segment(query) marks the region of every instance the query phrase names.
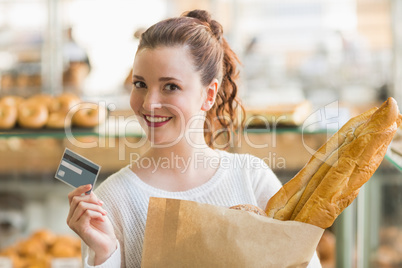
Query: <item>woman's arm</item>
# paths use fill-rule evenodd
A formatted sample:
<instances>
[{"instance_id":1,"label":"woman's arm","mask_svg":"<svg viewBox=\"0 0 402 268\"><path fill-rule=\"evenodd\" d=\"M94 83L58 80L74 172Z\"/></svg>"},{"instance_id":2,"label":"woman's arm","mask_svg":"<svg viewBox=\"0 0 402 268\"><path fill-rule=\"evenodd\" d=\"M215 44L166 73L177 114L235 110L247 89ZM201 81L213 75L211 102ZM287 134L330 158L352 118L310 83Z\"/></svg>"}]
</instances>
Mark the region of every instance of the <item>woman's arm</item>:
<instances>
[{"instance_id":1,"label":"woman's arm","mask_svg":"<svg viewBox=\"0 0 402 268\"><path fill-rule=\"evenodd\" d=\"M103 202L99 200L93 191L89 194L84 194L91 189L91 185L84 185L74 190L68 195L70 206L70 210L67 219L67 224L73 231L77 233L86 245L92 250L94 255L93 258L94 265L99 265L105 262L116 250L118 246L118 242L112 225L107 215L107 211L102 208Z\"/></svg>"},{"instance_id":2,"label":"woman's arm","mask_svg":"<svg viewBox=\"0 0 402 268\"><path fill-rule=\"evenodd\" d=\"M252 181L252 185L258 206L259 207L264 210L269 199L282 187L282 183L280 181L271 169L263 160L258 158L258 160L249 161L255 164L250 168L250 177ZM257 157L250 155L249 157L253 158L257 158Z\"/></svg>"},{"instance_id":3,"label":"woman's arm","mask_svg":"<svg viewBox=\"0 0 402 268\"><path fill-rule=\"evenodd\" d=\"M124 267L121 256L122 248L120 247L120 243L121 242L117 241L117 247L116 249L108 259L101 264L96 266L98 268L109 268L120 267ZM90 268L95 267L94 261L95 253L83 242L81 243L82 249L81 248L82 258L83 268Z\"/></svg>"}]
</instances>

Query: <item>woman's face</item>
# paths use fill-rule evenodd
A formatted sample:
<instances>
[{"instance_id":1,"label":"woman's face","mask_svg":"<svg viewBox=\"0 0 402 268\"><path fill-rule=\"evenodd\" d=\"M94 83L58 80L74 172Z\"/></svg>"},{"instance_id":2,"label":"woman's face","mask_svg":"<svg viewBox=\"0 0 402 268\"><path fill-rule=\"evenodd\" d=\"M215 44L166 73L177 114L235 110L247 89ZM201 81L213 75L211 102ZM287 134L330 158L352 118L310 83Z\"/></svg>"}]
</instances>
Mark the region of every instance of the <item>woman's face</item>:
<instances>
[{"instance_id":1,"label":"woman's face","mask_svg":"<svg viewBox=\"0 0 402 268\"><path fill-rule=\"evenodd\" d=\"M185 132L190 128L203 129L204 122L201 118L202 113L201 109L205 98L205 87L201 83L201 78L199 72L196 72L189 54L185 47L159 47L154 49L150 49L146 48L138 51L133 64L133 88L131 96L130 104L147 136L149 140L155 144L162 145L172 145L183 137L186 138ZM202 131L198 130L198 135L203 135Z\"/></svg>"}]
</instances>

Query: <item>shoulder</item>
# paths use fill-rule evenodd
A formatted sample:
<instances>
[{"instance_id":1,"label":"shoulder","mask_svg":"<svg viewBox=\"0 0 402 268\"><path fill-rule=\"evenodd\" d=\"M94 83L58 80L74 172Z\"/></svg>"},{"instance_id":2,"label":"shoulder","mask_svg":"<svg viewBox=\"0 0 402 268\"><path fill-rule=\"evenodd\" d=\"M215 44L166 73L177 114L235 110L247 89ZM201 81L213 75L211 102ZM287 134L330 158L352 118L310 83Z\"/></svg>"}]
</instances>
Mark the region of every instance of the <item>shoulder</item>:
<instances>
[{"instance_id":1,"label":"shoulder","mask_svg":"<svg viewBox=\"0 0 402 268\"><path fill-rule=\"evenodd\" d=\"M253 173L261 171L271 171L270 167L260 158L250 154L246 153L238 154L240 153L232 153L224 151L220 151L221 153L221 166L228 169L235 170L242 170L246 172L250 172Z\"/></svg>"},{"instance_id":2,"label":"shoulder","mask_svg":"<svg viewBox=\"0 0 402 268\"><path fill-rule=\"evenodd\" d=\"M268 165L260 158L251 154L246 153L242 154L236 153L232 153L221 151L221 169L226 170L226 174L231 176L238 175L243 179L248 179L254 184L258 184L260 180L272 181L272 180L276 182L278 180L276 176Z\"/></svg>"},{"instance_id":3,"label":"shoulder","mask_svg":"<svg viewBox=\"0 0 402 268\"><path fill-rule=\"evenodd\" d=\"M246 182L251 187L257 202L260 207L265 208L266 203L270 197L271 197L279 190L282 185L280 181L271 169L265 162L264 160L256 156L249 154L243 154L223 152L222 157L221 167L228 169L227 174L231 179Z\"/></svg>"},{"instance_id":4,"label":"shoulder","mask_svg":"<svg viewBox=\"0 0 402 268\"><path fill-rule=\"evenodd\" d=\"M261 180L274 181L275 185L279 181L274 173L264 160L254 155L246 153L241 154L237 153L232 153L221 151L221 168L227 169L231 172L241 173L244 178L248 178L256 183Z\"/></svg>"}]
</instances>

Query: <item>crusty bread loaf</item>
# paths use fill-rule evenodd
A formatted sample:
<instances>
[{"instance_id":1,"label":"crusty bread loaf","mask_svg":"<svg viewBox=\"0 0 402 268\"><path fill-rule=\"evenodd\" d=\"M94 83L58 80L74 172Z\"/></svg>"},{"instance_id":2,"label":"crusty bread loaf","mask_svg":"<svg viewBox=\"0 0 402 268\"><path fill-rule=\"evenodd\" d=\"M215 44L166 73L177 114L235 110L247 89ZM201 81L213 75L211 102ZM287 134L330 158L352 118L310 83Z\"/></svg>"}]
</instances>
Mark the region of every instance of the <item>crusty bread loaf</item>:
<instances>
[{"instance_id":1,"label":"crusty bread loaf","mask_svg":"<svg viewBox=\"0 0 402 268\"><path fill-rule=\"evenodd\" d=\"M364 123L378 108L374 108L350 120L322 146L317 151L308 162L298 173L295 177L282 187L269 201L265 210L268 216L280 220L286 220L290 218L308 183L314 174L316 174L321 165L328 159L328 164L329 166L333 164L331 158L337 157L336 151L343 143L348 142L352 139L354 130Z\"/></svg>"},{"instance_id":2,"label":"crusty bread loaf","mask_svg":"<svg viewBox=\"0 0 402 268\"><path fill-rule=\"evenodd\" d=\"M249 212L254 213L258 215L266 216L266 213L260 208L256 206L249 204L241 204L239 205L238 205L230 207L230 209L240 210Z\"/></svg>"},{"instance_id":3,"label":"crusty bread loaf","mask_svg":"<svg viewBox=\"0 0 402 268\"><path fill-rule=\"evenodd\" d=\"M298 174L278 191L269 201L266 208L267 215L276 219L285 220L294 220L309 223L324 228L331 226L336 218L354 199L357 195L361 186L371 177L380 164L401 120L395 99L390 98L378 109L374 108L369 111L351 119L318 150Z\"/></svg>"}]
</instances>

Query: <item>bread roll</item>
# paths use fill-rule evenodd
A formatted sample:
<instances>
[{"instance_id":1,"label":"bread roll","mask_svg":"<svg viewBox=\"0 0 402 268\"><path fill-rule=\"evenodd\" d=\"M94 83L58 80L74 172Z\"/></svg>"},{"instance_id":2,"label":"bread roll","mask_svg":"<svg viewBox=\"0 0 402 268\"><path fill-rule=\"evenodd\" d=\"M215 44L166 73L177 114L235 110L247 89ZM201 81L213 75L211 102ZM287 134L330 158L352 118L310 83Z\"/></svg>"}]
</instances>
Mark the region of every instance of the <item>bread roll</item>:
<instances>
[{"instance_id":1,"label":"bread roll","mask_svg":"<svg viewBox=\"0 0 402 268\"><path fill-rule=\"evenodd\" d=\"M69 93L63 93L53 98L49 105L49 117L46 126L47 128L56 129L62 129L71 127L72 122L71 121L71 117L66 116L70 111L74 111L78 105L81 101L79 97L73 94Z\"/></svg>"},{"instance_id":2,"label":"bread roll","mask_svg":"<svg viewBox=\"0 0 402 268\"><path fill-rule=\"evenodd\" d=\"M76 111L74 111L72 118L72 122L74 126L88 128L94 127L98 125L103 123L106 119L107 111L104 107L98 104L86 102L87 103L82 103L78 106Z\"/></svg>"},{"instance_id":3,"label":"bread roll","mask_svg":"<svg viewBox=\"0 0 402 268\"><path fill-rule=\"evenodd\" d=\"M53 96L46 94L37 94L39 95L35 95L29 98L28 100L33 101L38 103L42 103L46 105L49 111L51 109L52 105L52 104L54 100Z\"/></svg>"},{"instance_id":4,"label":"bread roll","mask_svg":"<svg viewBox=\"0 0 402 268\"><path fill-rule=\"evenodd\" d=\"M17 121L18 113L18 111L16 105L12 105L5 103L0 103L0 129L10 129L14 127Z\"/></svg>"},{"instance_id":5,"label":"bread roll","mask_svg":"<svg viewBox=\"0 0 402 268\"><path fill-rule=\"evenodd\" d=\"M19 104L18 109L18 117L17 121L20 127L34 129L38 129L44 127L47 122L49 113L46 104L42 103L38 103L34 101L26 100Z\"/></svg>"},{"instance_id":6,"label":"bread roll","mask_svg":"<svg viewBox=\"0 0 402 268\"><path fill-rule=\"evenodd\" d=\"M22 102L24 101L24 98L18 96L8 95L10 96L5 96L0 99L0 103L16 106L17 106Z\"/></svg>"},{"instance_id":7,"label":"bread roll","mask_svg":"<svg viewBox=\"0 0 402 268\"><path fill-rule=\"evenodd\" d=\"M76 105L78 105L81 101L79 97L73 94L69 93L63 93L52 100L50 107L50 113L57 112L63 112L66 114Z\"/></svg>"},{"instance_id":8,"label":"bread roll","mask_svg":"<svg viewBox=\"0 0 402 268\"><path fill-rule=\"evenodd\" d=\"M268 202L266 210L268 216L281 220L293 220L312 224L324 228L331 226L336 218L354 199L357 195L361 186L371 177L380 164L401 120L396 102L393 98L389 98L379 109L374 108L369 111L351 119L318 150L298 174L281 188Z\"/></svg>"},{"instance_id":9,"label":"bread roll","mask_svg":"<svg viewBox=\"0 0 402 268\"><path fill-rule=\"evenodd\" d=\"M49 230L43 229L35 231L32 235L31 238L32 239L36 239L40 241L47 247L53 244L56 239L56 235L52 232Z\"/></svg>"},{"instance_id":10,"label":"bread roll","mask_svg":"<svg viewBox=\"0 0 402 268\"><path fill-rule=\"evenodd\" d=\"M56 129L62 129L71 127L72 121L71 123L71 118L69 118L67 117L65 112L53 112L49 114L49 117L47 122L46 125L47 128Z\"/></svg>"}]
</instances>

